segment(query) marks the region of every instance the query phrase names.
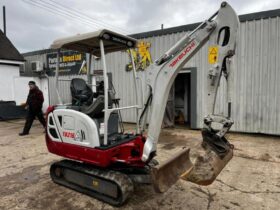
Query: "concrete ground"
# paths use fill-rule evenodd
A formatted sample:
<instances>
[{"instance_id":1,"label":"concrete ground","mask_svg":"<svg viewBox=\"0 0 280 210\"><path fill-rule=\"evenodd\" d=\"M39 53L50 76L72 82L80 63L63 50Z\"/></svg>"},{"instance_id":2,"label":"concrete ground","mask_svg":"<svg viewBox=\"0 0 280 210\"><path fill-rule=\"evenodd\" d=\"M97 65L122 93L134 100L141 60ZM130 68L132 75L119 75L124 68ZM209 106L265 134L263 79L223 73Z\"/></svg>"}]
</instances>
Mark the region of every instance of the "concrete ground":
<instances>
[{"instance_id":1,"label":"concrete ground","mask_svg":"<svg viewBox=\"0 0 280 210\"><path fill-rule=\"evenodd\" d=\"M272 137L261 135L252 135L230 134L229 138L235 146L234 157L218 177L216 181L211 185L206 187L196 185L186 181L180 180L164 194L156 194L150 186L137 186L134 194L129 200L121 209L216 209L273 209L278 210L280 207L280 137ZM21 130L24 122L21 119L16 121L0 122L0 209L96 209L113 209L115 208L89 197L53 183L49 176L49 167L51 163L60 159L60 157L48 153L44 140L43 128L36 122L29 136L19 137L18 134ZM159 159L162 160L169 155L172 155L175 150L183 146L191 146L197 143L200 136L199 131L192 131L178 128L176 129L167 129L162 132L158 148Z\"/></svg>"}]
</instances>

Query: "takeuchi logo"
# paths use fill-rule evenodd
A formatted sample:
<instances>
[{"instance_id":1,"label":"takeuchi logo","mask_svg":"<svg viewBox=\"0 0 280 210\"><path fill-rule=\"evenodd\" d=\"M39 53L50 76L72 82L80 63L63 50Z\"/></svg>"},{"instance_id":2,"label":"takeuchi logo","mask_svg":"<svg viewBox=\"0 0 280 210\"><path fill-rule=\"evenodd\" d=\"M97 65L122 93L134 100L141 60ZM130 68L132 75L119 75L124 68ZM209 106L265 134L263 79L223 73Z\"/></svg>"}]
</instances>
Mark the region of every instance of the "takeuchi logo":
<instances>
[{"instance_id":1,"label":"takeuchi logo","mask_svg":"<svg viewBox=\"0 0 280 210\"><path fill-rule=\"evenodd\" d=\"M185 55L189 53L195 46L196 45L194 41L192 42L185 48L183 52L174 59L169 66L172 67L174 67L181 59L185 57Z\"/></svg>"},{"instance_id":2,"label":"takeuchi logo","mask_svg":"<svg viewBox=\"0 0 280 210\"><path fill-rule=\"evenodd\" d=\"M149 50L151 46L151 43L140 41L138 44L136 49L131 49L135 66L137 71L142 71L146 69L152 62L151 55ZM128 65L126 65L126 69L127 71L131 71L133 68L131 59L130 55L130 51L128 50L127 52L129 56L130 61Z\"/></svg>"}]
</instances>

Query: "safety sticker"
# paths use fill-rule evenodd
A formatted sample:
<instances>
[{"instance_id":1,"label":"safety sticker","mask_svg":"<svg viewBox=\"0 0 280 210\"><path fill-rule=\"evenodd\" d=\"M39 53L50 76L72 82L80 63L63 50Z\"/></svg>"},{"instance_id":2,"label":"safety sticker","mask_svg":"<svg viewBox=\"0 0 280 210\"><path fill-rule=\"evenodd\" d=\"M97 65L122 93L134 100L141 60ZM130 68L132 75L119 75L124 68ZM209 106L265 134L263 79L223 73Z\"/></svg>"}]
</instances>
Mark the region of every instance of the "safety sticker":
<instances>
[{"instance_id":1,"label":"safety sticker","mask_svg":"<svg viewBox=\"0 0 280 210\"><path fill-rule=\"evenodd\" d=\"M208 60L209 64L214 64L218 62L218 46L210 46L208 49Z\"/></svg>"}]
</instances>

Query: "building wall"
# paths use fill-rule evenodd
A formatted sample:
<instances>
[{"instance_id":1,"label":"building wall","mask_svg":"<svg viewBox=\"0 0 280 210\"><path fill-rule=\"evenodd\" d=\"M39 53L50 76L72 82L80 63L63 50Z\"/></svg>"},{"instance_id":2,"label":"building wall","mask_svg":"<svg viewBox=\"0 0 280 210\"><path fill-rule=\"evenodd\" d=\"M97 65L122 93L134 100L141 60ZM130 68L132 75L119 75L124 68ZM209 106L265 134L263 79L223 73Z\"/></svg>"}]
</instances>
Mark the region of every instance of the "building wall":
<instances>
[{"instance_id":1,"label":"building wall","mask_svg":"<svg viewBox=\"0 0 280 210\"><path fill-rule=\"evenodd\" d=\"M44 96L43 111L47 111L46 110L49 105L49 90L48 79L46 78L30 77L26 77L18 76L13 78L13 89L15 90L14 95L14 100L16 101L17 105L20 105L21 103L25 103L29 92L28 82L31 81L31 80L36 82L36 84L41 91L42 91Z\"/></svg>"},{"instance_id":2,"label":"building wall","mask_svg":"<svg viewBox=\"0 0 280 210\"><path fill-rule=\"evenodd\" d=\"M15 97L14 82L14 78L19 76L19 66L15 66L11 65L0 64L0 73L1 77L0 82L0 100L7 101L14 101Z\"/></svg>"},{"instance_id":3,"label":"building wall","mask_svg":"<svg viewBox=\"0 0 280 210\"><path fill-rule=\"evenodd\" d=\"M39 61L43 64L43 68L47 67L46 66L47 61L46 60L46 54L40 54L36 55L30 55L24 56L25 60L26 60L22 68L21 69L21 75L24 76L32 76L36 77L39 76L40 73L36 72L33 72L31 67L31 63L35 61Z\"/></svg>"},{"instance_id":4,"label":"building wall","mask_svg":"<svg viewBox=\"0 0 280 210\"><path fill-rule=\"evenodd\" d=\"M37 77L24 77L20 76L19 71L19 66L11 65L6 65L0 64L0 73L1 77L0 84L0 100L7 101L15 101L17 105L19 105L26 102L27 96L29 91L28 82L31 80L35 81L37 85L42 91L44 95L44 99L45 99L43 106L43 111L44 109L45 111L49 104L48 84L48 80L45 78L40 79Z\"/></svg>"},{"instance_id":5,"label":"building wall","mask_svg":"<svg viewBox=\"0 0 280 210\"><path fill-rule=\"evenodd\" d=\"M279 16L275 18L263 19L262 20L246 22L241 24L238 47L237 50L237 70L235 76L235 84L233 117L235 121L235 129L240 131L257 132L275 134L280 134L280 110L279 106L280 98L279 87L280 71L279 55L280 45L280 23Z\"/></svg>"}]
</instances>

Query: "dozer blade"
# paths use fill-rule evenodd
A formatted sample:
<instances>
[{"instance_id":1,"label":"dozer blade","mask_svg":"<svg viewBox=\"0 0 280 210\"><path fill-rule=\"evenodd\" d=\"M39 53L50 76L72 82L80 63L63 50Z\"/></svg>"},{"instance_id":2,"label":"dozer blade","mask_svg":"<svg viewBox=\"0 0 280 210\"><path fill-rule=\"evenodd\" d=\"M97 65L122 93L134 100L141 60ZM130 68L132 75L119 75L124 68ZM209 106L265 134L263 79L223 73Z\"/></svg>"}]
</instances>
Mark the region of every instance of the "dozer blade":
<instances>
[{"instance_id":1,"label":"dozer blade","mask_svg":"<svg viewBox=\"0 0 280 210\"><path fill-rule=\"evenodd\" d=\"M188 148L183 148L182 151L178 152L175 156L165 162L164 163L157 166L153 167L151 171L152 183L155 191L161 193L166 191L174 184L175 184L182 174L192 169L193 165L191 161L190 162L189 153L190 149Z\"/></svg>"},{"instance_id":2,"label":"dozer blade","mask_svg":"<svg viewBox=\"0 0 280 210\"><path fill-rule=\"evenodd\" d=\"M222 159L218 154L214 152L212 148L208 145L204 143L202 147L200 144L197 148L194 148L194 152L197 153L196 158L194 162L194 167L190 170L185 172L181 177L184 180L192 182L201 185L210 185L216 178L222 170L227 164L230 161L233 156L233 150L231 147Z\"/></svg>"}]
</instances>

